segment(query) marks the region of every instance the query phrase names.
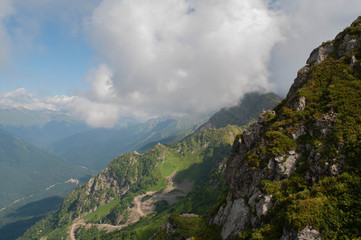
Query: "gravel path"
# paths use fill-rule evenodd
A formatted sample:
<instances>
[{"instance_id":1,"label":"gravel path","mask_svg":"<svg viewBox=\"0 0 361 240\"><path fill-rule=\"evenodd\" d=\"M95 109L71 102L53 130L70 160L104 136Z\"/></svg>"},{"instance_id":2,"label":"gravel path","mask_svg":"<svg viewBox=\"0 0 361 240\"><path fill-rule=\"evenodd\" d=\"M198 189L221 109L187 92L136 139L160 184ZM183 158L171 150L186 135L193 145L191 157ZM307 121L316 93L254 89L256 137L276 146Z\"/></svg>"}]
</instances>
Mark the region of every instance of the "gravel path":
<instances>
[{"instance_id":1,"label":"gravel path","mask_svg":"<svg viewBox=\"0 0 361 240\"><path fill-rule=\"evenodd\" d=\"M130 209L130 220L126 223L122 225L98 224L90 223L86 223L84 219L78 219L71 225L69 233L69 240L76 240L74 234L75 230L81 226L88 228L95 226L100 230L105 230L109 232L122 229L130 224L137 222L142 217L154 212L155 210L155 202L163 200L167 201L170 206L175 203L179 197L185 196L188 192L192 190L193 186L193 182L185 178L180 184L174 184L174 178L178 170L175 170L171 175L167 176L168 184L166 188L162 192L150 191L144 194L135 197L133 203L134 207ZM152 196L148 200L142 201L143 198L148 195Z\"/></svg>"}]
</instances>

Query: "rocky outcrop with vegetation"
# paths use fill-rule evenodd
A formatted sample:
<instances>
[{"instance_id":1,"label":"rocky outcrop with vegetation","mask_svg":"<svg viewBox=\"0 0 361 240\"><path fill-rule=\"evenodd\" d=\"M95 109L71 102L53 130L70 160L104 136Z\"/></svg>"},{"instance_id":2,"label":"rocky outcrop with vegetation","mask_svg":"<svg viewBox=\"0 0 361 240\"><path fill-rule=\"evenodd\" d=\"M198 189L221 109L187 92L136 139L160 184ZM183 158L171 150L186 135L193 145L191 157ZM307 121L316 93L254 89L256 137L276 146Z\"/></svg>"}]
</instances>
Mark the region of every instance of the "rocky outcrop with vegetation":
<instances>
[{"instance_id":1,"label":"rocky outcrop with vegetation","mask_svg":"<svg viewBox=\"0 0 361 240\"><path fill-rule=\"evenodd\" d=\"M352 25L336 36L335 40L324 43L312 52L306 64L299 72L285 100L272 111L266 111L261 114L260 119L234 141L232 153L227 162L226 177L230 187L226 200L219 207L210 222L222 227L221 234L223 239L262 239L353 239L361 236L361 208L360 201L361 193L358 188L361 183L361 57L361 18L358 18Z\"/></svg>"}]
</instances>

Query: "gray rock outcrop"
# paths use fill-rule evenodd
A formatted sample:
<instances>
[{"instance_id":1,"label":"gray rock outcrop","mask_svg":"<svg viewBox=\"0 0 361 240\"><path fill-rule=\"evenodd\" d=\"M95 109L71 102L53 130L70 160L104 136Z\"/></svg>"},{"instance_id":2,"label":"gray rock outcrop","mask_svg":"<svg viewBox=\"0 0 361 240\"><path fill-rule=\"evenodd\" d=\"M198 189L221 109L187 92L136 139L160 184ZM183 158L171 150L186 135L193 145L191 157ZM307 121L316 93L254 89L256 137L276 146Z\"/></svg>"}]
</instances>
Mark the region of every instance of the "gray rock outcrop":
<instances>
[{"instance_id":1,"label":"gray rock outcrop","mask_svg":"<svg viewBox=\"0 0 361 240\"><path fill-rule=\"evenodd\" d=\"M313 226L306 226L302 231L298 232L294 230L285 230L284 228L283 234L280 240L321 240L321 237L320 233L316 230L311 227Z\"/></svg>"},{"instance_id":2,"label":"gray rock outcrop","mask_svg":"<svg viewBox=\"0 0 361 240\"><path fill-rule=\"evenodd\" d=\"M342 144L338 144L337 158L325 157L326 152L319 149L327 149L327 139L331 138L334 125L338 120L338 113L330 108L310 120L300 117L295 117L299 113L303 113L308 107L309 101L300 89L306 86L312 71L325 61L328 57L349 59L350 66L361 63L356 58L357 52L361 46L361 37L350 34L345 30L332 41L324 43L312 52L305 66L299 70L296 78L280 108L276 107L276 111L268 111L261 114L259 120L241 135L236 138L233 145L232 153L227 161L226 178L229 184L229 191L225 202L209 222L222 226L222 239L232 239L234 235L247 228L261 227L270 210L276 204L273 196L268 194L262 186L262 181L279 181L289 178L302 164L306 165L302 173L304 178L310 186L318 182L324 176L336 176L344 171L344 157L342 153ZM321 234L310 225L298 232L291 229L284 229L281 240L321 240ZM305 135L310 138L317 139L317 144L312 145L302 139ZM276 138L277 142L271 142ZM360 25L361 21L356 22Z\"/></svg>"}]
</instances>

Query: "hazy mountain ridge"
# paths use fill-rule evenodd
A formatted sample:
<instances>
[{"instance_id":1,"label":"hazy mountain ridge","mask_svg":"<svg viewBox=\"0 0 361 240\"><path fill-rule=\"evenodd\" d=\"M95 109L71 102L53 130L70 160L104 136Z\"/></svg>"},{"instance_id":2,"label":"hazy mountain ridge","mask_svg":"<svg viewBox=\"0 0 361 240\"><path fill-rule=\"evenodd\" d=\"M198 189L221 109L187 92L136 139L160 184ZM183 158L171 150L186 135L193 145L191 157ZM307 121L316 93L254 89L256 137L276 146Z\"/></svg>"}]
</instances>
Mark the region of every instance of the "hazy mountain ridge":
<instances>
[{"instance_id":1,"label":"hazy mountain ridge","mask_svg":"<svg viewBox=\"0 0 361 240\"><path fill-rule=\"evenodd\" d=\"M0 109L0 128L14 135L22 138L38 146L45 148L50 144L71 135L91 129L91 128L83 122L63 112L57 111L42 111L30 110L23 108L9 108L7 109Z\"/></svg>"},{"instance_id":2,"label":"hazy mountain ridge","mask_svg":"<svg viewBox=\"0 0 361 240\"><path fill-rule=\"evenodd\" d=\"M273 109L276 105L280 103L282 99L280 97L273 93L250 92L245 94L243 98L239 100L239 103L230 107L223 108L211 116L209 120L201 125L191 134L187 136L189 137L206 129L217 129L225 127L228 125L233 125L242 126L246 125L251 121L257 119L259 114L263 111L269 109ZM175 138L173 137L168 137L156 142L152 142L146 145L139 150L143 151L151 148L148 146L154 146L158 142L165 144L173 142L178 142L175 140L182 140L181 136ZM182 136L186 137L186 135Z\"/></svg>"},{"instance_id":3,"label":"hazy mountain ridge","mask_svg":"<svg viewBox=\"0 0 361 240\"><path fill-rule=\"evenodd\" d=\"M1 191L0 204L1 208L5 207L15 200L32 195L46 192L46 189L52 185L63 182L71 178L76 178L78 179L89 174L90 172L79 167L76 167L65 163L59 158L47 152L36 147L29 143L2 130L0 130L0 187Z\"/></svg>"},{"instance_id":4,"label":"hazy mountain ridge","mask_svg":"<svg viewBox=\"0 0 361 240\"><path fill-rule=\"evenodd\" d=\"M95 129L70 136L59 141L51 145L50 147L54 153L64 158L67 162L87 167L93 169L100 170L106 167L110 161L122 153L135 151L141 148L145 151L153 146L157 143L163 140L168 143L172 141L176 141L181 139L195 130L200 124L200 122L191 120L186 118L157 118L149 120L144 123L137 123L118 129Z\"/></svg>"},{"instance_id":5,"label":"hazy mountain ridge","mask_svg":"<svg viewBox=\"0 0 361 240\"><path fill-rule=\"evenodd\" d=\"M77 183L82 182L90 178L91 172L85 169L64 162L59 158L31 144L0 129L0 235L2 239L13 239L23 233L26 229L58 207L62 198L57 197L70 191L75 188ZM56 204L48 197L56 195ZM38 204L36 204L45 198L49 199Z\"/></svg>"},{"instance_id":6,"label":"hazy mountain ridge","mask_svg":"<svg viewBox=\"0 0 361 240\"><path fill-rule=\"evenodd\" d=\"M212 128L216 129L224 127L228 125L235 125L242 126L248 124L251 120L256 120L261 112L268 109L272 109L283 100L280 97L273 93L250 92L244 95L237 105L227 108L223 108L212 116L206 123L202 124L196 132L202 131L203 129Z\"/></svg>"},{"instance_id":7,"label":"hazy mountain ridge","mask_svg":"<svg viewBox=\"0 0 361 240\"><path fill-rule=\"evenodd\" d=\"M45 110L41 111L29 110L25 108L2 108L4 109L0 109L0 124L4 126L28 127L34 126L43 127L45 124L54 119L59 115L59 113L54 111L47 111ZM65 116L65 114L61 114L61 116Z\"/></svg>"}]
</instances>

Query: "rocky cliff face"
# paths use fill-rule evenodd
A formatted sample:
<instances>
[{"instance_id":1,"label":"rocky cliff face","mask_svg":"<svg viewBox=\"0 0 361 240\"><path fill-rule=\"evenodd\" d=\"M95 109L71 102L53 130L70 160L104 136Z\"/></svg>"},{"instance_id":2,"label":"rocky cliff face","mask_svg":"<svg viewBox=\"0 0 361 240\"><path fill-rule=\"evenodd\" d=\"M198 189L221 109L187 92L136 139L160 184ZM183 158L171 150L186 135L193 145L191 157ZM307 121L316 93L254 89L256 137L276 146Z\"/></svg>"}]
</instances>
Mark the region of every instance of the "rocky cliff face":
<instances>
[{"instance_id":1,"label":"rocky cliff face","mask_svg":"<svg viewBox=\"0 0 361 240\"><path fill-rule=\"evenodd\" d=\"M352 181L359 181L360 159L360 141L361 129L360 125L361 67L361 16L351 26L336 36L335 40L323 44L312 52L306 64L299 72L285 100L272 111L263 112L258 121L235 140L232 153L227 162L226 178L230 186L227 198L210 222L222 226L222 239L231 239L236 235L242 239L322 239L335 239L347 235L353 237L361 235L355 230L360 214L348 218L342 214L350 211L350 205L357 203L358 193L350 189L353 184L349 178L356 177ZM339 190L332 189L332 182L343 182ZM346 203L341 203L340 195L347 195L351 200ZM344 221L352 221L351 225Z\"/></svg>"}]
</instances>

